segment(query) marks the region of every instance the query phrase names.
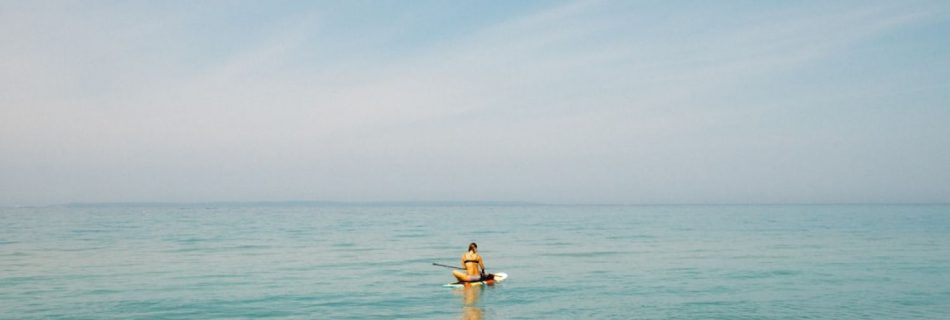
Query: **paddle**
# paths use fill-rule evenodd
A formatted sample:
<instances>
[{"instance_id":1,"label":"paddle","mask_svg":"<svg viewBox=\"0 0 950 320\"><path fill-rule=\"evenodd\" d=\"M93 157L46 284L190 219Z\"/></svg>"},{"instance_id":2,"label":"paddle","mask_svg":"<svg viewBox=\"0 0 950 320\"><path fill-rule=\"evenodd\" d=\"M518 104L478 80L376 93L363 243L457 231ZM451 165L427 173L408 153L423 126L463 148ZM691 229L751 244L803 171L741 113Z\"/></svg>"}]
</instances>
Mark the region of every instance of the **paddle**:
<instances>
[{"instance_id":1,"label":"paddle","mask_svg":"<svg viewBox=\"0 0 950 320\"><path fill-rule=\"evenodd\" d=\"M432 265L449 268L457 269L462 270L466 270L463 268L455 266L451 266L437 263L432 263Z\"/></svg>"}]
</instances>

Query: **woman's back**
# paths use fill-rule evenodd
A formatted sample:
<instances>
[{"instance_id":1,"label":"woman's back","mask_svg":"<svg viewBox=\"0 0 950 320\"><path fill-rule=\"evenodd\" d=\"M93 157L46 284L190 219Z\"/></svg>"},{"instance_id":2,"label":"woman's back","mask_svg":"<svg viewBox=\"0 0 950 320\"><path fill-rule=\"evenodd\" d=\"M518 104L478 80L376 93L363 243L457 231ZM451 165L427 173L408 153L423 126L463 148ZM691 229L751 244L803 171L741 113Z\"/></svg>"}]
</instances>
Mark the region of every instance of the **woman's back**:
<instances>
[{"instance_id":1,"label":"woman's back","mask_svg":"<svg viewBox=\"0 0 950 320\"><path fill-rule=\"evenodd\" d=\"M482 258L476 252L469 251L463 254L462 258L466 271L468 275L480 275L479 266L482 262Z\"/></svg>"}]
</instances>

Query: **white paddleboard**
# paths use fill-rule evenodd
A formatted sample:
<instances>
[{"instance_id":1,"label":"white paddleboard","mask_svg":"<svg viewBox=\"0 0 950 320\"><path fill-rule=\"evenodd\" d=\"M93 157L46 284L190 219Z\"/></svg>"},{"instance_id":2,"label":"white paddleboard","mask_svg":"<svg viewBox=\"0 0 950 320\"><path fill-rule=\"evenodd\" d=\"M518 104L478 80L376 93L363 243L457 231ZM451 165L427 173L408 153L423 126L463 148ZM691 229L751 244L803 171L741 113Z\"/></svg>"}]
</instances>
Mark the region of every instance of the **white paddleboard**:
<instances>
[{"instance_id":1,"label":"white paddleboard","mask_svg":"<svg viewBox=\"0 0 950 320\"><path fill-rule=\"evenodd\" d=\"M498 283L503 282L508 277L507 273L500 272L498 273L493 273L494 277L492 280L479 281L473 282L460 282L445 284L444 287L459 288L467 287L472 286L491 286Z\"/></svg>"}]
</instances>

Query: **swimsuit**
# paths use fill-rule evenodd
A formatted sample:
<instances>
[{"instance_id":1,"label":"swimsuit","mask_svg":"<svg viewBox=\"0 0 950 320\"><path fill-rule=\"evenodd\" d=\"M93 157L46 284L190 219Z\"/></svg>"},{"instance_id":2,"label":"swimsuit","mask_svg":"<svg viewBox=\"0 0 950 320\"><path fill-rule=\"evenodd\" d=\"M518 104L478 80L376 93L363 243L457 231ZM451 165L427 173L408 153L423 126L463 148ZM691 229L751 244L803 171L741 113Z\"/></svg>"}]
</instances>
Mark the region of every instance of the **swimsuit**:
<instances>
[{"instance_id":1,"label":"swimsuit","mask_svg":"<svg viewBox=\"0 0 950 320\"><path fill-rule=\"evenodd\" d=\"M468 281L479 281L483 278L482 277L481 275L468 275ZM465 260L462 262L466 264L469 263L477 263L480 261L478 260Z\"/></svg>"}]
</instances>

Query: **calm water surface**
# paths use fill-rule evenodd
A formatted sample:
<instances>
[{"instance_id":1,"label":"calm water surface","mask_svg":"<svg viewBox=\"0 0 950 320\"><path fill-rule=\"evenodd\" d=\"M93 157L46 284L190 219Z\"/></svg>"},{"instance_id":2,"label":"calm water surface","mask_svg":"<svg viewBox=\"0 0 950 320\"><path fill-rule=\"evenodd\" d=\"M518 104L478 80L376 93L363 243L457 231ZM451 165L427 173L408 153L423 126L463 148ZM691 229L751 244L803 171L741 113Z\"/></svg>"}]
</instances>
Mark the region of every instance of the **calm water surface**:
<instances>
[{"instance_id":1,"label":"calm water surface","mask_svg":"<svg viewBox=\"0 0 950 320\"><path fill-rule=\"evenodd\" d=\"M221 318L426 319L947 319L950 315L950 206L866 206L343 206L294 206L15 208L0 209L0 319L212 319ZM450 270L430 265L434 262L456 264L470 241L477 241L490 271L506 271L511 278L501 285L483 289L451 289L440 286L452 280Z\"/></svg>"}]
</instances>

